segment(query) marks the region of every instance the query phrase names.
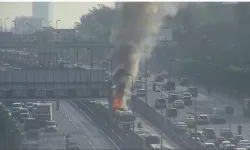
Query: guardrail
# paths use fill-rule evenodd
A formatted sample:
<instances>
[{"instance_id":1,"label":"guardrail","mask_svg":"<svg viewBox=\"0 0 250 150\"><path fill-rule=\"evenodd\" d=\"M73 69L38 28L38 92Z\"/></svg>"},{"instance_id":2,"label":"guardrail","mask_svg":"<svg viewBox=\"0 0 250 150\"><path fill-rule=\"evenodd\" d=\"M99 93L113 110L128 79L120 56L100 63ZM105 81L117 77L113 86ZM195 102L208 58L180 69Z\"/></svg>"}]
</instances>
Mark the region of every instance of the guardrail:
<instances>
[{"instance_id":1,"label":"guardrail","mask_svg":"<svg viewBox=\"0 0 250 150\"><path fill-rule=\"evenodd\" d=\"M186 133L180 134L175 133L176 127L173 123L170 122L165 119L163 125L161 122L161 116L159 112L158 112L153 108L144 102L134 95L132 97L132 103L135 107L134 109L143 117L148 120L155 126L160 129L162 129L163 132L174 141L175 141L181 146L184 148L191 149L203 149L202 145L198 143L190 136Z\"/></svg>"}]
</instances>

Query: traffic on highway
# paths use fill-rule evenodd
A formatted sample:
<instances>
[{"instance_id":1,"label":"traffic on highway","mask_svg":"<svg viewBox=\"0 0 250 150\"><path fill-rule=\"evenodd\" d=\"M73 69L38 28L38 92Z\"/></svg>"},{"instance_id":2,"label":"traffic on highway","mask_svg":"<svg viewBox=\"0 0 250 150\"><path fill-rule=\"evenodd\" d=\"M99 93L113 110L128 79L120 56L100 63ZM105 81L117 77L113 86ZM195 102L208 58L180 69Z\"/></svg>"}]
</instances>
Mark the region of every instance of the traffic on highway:
<instances>
[{"instance_id":1,"label":"traffic on highway","mask_svg":"<svg viewBox=\"0 0 250 150\"><path fill-rule=\"evenodd\" d=\"M205 147L203 148L218 148L222 149L239 148L250 148L249 137L249 119L243 115L250 109L246 110L247 104L244 106L232 98L210 89L199 88L191 83L188 78L182 78L181 80L175 79L175 89L170 91L166 89L163 75L159 74L148 78L147 103L152 107L154 107L160 114L161 103L159 102L162 98L167 100L167 106L163 113L164 116L176 125L176 133L181 134L186 134L195 139ZM141 100L145 101L146 93L141 93L145 88L143 83L145 79L135 81L135 86L137 95ZM168 115L170 109L172 112L172 116Z\"/></svg>"}]
</instances>

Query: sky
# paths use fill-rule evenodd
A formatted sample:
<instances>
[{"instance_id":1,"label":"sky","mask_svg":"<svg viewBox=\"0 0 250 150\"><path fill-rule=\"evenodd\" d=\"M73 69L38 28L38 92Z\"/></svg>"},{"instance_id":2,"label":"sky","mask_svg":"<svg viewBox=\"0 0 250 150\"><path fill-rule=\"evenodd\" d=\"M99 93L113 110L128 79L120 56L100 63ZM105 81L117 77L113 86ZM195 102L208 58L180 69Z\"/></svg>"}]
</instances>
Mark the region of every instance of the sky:
<instances>
[{"instance_id":1,"label":"sky","mask_svg":"<svg viewBox=\"0 0 250 150\"><path fill-rule=\"evenodd\" d=\"M56 26L55 25L56 20L60 20L62 21L58 24L58 28L72 28L74 22L79 22L80 20L79 19L81 15L88 13L88 10L94 6L98 4L103 4L114 7L114 2L98 2L100 3L94 2L57 2L52 4L52 26ZM30 2L0 2L0 17L3 21L4 23L5 18L9 18L9 20L7 20L6 25L8 28L11 27L12 21L17 16L31 16L32 14L32 3Z\"/></svg>"}]
</instances>

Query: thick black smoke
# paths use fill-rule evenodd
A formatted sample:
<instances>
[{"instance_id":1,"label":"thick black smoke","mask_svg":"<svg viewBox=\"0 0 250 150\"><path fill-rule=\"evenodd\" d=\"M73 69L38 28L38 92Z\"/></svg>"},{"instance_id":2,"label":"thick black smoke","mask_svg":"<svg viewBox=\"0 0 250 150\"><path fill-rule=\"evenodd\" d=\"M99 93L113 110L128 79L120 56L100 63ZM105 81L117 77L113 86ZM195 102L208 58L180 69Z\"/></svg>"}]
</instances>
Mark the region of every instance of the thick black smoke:
<instances>
[{"instance_id":1,"label":"thick black smoke","mask_svg":"<svg viewBox=\"0 0 250 150\"><path fill-rule=\"evenodd\" d=\"M118 26L112 30L112 42L116 47L112 52L110 56L113 62L114 73L113 80L118 89L117 94L122 95L123 99L122 100L123 102L122 107L126 110L127 106L126 102L130 95L130 90L132 83L131 81L132 77L125 74L132 74L134 78L137 76L138 72L139 63L141 58L145 53L148 55L151 53L154 41L156 40L156 36L161 25L163 17L166 15L175 15L177 11L178 5L171 3L161 3L139 2L123 2L120 10L117 10L120 14L119 18L120 22Z\"/></svg>"}]
</instances>

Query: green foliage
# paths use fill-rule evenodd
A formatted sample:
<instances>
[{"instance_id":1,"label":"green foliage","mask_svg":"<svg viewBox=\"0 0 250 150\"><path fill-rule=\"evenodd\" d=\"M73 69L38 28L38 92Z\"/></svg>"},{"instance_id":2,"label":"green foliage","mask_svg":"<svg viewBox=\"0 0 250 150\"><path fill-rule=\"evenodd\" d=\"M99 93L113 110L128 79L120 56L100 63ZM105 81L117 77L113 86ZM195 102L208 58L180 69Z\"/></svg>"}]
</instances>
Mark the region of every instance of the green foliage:
<instances>
[{"instance_id":1,"label":"green foliage","mask_svg":"<svg viewBox=\"0 0 250 150\"><path fill-rule=\"evenodd\" d=\"M115 20L115 14L116 16L115 10L111 7L107 7L109 6L98 4L100 5L95 6L90 9L88 14L84 15L80 18L80 22L82 22L76 26L76 28L83 36L86 35L95 37L100 38L108 38L108 37L110 34L111 28L114 24Z\"/></svg>"}]
</instances>

